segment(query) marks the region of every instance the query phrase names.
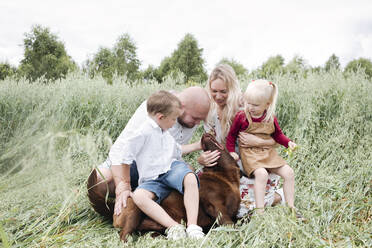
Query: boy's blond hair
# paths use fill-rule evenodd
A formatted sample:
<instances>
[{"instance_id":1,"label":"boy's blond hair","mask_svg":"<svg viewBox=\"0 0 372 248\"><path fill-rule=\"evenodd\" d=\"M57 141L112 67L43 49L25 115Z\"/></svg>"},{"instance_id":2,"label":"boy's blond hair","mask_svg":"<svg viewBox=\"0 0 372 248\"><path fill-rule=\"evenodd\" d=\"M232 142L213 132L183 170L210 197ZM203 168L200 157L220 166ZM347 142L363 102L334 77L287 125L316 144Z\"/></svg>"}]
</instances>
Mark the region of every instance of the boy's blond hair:
<instances>
[{"instance_id":1,"label":"boy's blond hair","mask_svg":"<svg viewBox=\"0 0 372 248\"><path fill-rule=\"evenodd\" d=\"M157 113L161 113L165 116L167 116L174 112L176 108L181 109L182 105L178 97L177 97L171 93L167 92L169 91L160 90L160 91L154 93L148 98L147 103L147 110L148 114L153 115Z\"/></svg>"}]
</instances>

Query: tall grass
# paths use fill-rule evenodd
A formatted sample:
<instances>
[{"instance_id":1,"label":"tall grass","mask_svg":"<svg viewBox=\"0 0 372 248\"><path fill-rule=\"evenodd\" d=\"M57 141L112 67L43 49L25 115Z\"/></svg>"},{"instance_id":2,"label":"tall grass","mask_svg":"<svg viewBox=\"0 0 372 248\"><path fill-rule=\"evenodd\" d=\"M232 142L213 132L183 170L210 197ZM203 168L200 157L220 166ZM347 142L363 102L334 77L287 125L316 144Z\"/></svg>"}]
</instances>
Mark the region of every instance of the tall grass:
<instances>
[{"instance_id":1,"label":"tall grass","mask_svg":"<svg viewBox=\"0 0 372 248\"><path fill-rule=\"evenodd\" d=\"M162 85L151 82L129 86L116 79L113 85L107 85L102 78L89 79L75 74L57 83L48 85L7 80L0 82L0 230L1 244L5 247L116 247L122 246L116 229L92 210L87 200L85 183L90 170L101 163L106 157L110 147L140 103L153 92L160 89L182 89L176 79L169 78ZM151 238L149 234L141 236L133 235L126 245L137 247L348 247L372 247L371 235L372 177L371 163L372 127L372 84L361 73L353 74L346 78L338 71L327 73L311 74L300 78L287 75L279 75L274 79L279 85L280 92L277 113L283 131L299 145L300 149L286 159L296 172L296 205L308 219L309 223L300 223L283 207L270 208L263 217L254 217L249 223L242 221L235 226L212 229L202 242L189 240L167 241L163 238ZM194 166L197 153L185 158ZM201 137L200 128L193 138ZM241 81L243 89L247 83L247 79Z\"/></svg>"}]
</instances>

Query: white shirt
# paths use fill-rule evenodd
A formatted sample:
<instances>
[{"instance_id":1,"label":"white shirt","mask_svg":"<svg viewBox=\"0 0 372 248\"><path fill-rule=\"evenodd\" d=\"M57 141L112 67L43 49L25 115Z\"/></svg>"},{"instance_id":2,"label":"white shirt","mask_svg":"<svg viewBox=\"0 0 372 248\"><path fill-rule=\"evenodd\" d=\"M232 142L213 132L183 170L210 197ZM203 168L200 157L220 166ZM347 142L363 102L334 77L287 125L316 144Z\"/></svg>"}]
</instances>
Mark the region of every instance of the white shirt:
<instances>
[{"instance_id":1,"label":"white shirt","mask_svg":"<svg viewBox=\"0 0 372 248\"><path fill-rule=\"evenodd\" d=\"M163 131L155 121L148 116L145 121L134 131L120 140L121 152L119 156L112 151L110 151L109 158L114 158L115 164L131 164L136 161L139 177L138 183L140 184L148 180L155 179L161 174L167 172L170 168L172 162L181 158L182 154L181 147L170 134L168 131Z\"/></svg>"},{"instance_id":2,"label":"white shirt","mask_svg":"<svg viewBox=\"0 0 372 248\"><path fill-rule=\"evenodd\" d=\"M111 148L107 159L101 166L109 168L112 165L118 165L122 164L123 159L125 155L124 146L127 137L134 135L140 126L148 119L147 106L147 101L144 101L137 109L133 115L128 122L124 129L114 143ZM188 128L181 125L177 121L173 127L168 130L169 134L173 136L177 143L182 144L188 144L193 135L196 126L192 128Z\"/></svg>"},{"instance_id":3,"label":"white shirt","mask_svg":"<svg viewBox=\"0 0 372 248\"><path fill-rule=\"evenodd\" d=\"M113 146L117 143L117 141L133 132L145 121L148 116L147 109L147 101L144 101L137 109L133 115L130 119L122 132L117 139ZM168 130L169 133L173 136L177 143L182 144L188 144L191 139L196 128L196 125L192 128L188 128L181 125L177 121L173 127Z\"/></svg>"}]
</instances>

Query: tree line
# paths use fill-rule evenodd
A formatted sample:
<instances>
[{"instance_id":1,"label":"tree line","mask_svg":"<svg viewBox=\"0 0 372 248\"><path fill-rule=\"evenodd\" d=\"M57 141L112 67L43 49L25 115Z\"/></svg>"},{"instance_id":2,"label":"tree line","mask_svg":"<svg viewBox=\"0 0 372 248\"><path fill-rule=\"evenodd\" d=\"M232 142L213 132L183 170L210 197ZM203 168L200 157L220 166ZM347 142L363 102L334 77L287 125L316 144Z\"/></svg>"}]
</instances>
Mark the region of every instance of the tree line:
<instances>
[{"instance_id":1,"label":"tree line","mask_svg":"<svg viewBox=\"0 0 372 248\"><path fill-rule=\"evenodd\" d=\"M203 57L203 49L199 47L197 40L192 34L186 34L171 55L164 58L158 67L150 65L145 70L140 70L141 63L137 55L137 48L132 38L126 33L120 36L112 48L100 47L93 57L85 61L80 68L67 53L64 45L55 34L51 33L50 28L34 25L29 33L25 33L23 42L24 50L24 57L17 68L6 62L0 62L0 80L10 77L19 78L26 78L30 83L38 80L47 83L64 78L70 72L81 71L93 78L99 74L111 85L115 76L123 76L129 82L155 80L161 83L165 77L170 75L181 74L185 82L203 82L208 78ZM250 72L240 63L232 58L222 58L219 63L226 63L232 66L238 76L250 74L257 78L269 78L278 73L288 73L296 75L313 71L320 71L341 70L339 58L333 53L323 66L312 67L307 64L304 58L296 56L286 64L282 55L272 56L258 68ZM372 79L372 63L370 59L360 57L349 62L344 69L345 74L351 71L363 70L368 78Z\"/></svg>"}]
</instances>

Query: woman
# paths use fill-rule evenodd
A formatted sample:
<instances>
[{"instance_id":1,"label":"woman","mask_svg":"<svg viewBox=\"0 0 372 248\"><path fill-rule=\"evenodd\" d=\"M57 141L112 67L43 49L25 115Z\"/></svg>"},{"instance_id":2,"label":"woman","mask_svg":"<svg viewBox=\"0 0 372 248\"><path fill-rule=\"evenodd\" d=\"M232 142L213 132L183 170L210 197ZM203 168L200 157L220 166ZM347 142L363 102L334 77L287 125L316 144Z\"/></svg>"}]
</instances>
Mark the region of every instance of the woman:
<instances>
[{"instance_id":1,"label":"woman","mask_svg":"<svg viewBox=\"0 0 372 248\"><path fill-rule=\"evenodd\" d=\"M242 106L242 95L239 84L234 71L231 66L225 64L221 64L214 68L210 75L206 88L212 100L210 109L207 120L204 126L205 131L214 135L219 142L225 145L225 141L235 115ZM240 209L237 217L242 217L255 207L254 195L253 191L254 179L243 176L240 182L241 184L240 188L242 200ZM278 203L284 200L282 189L277 189L279 178L276 174L270 174L266 188L265 205L270 206ZM243 147L260 147L275 145L275 140L264 140L247 133L241 132L239 136L239 141ZM211 166L215 165L219 155L218 151L211 152L207 151L199 155L198 162L202 165L207 166ZM244 171L239 159L238 163L244 175Z\"/></svg>"}]
</instances>

